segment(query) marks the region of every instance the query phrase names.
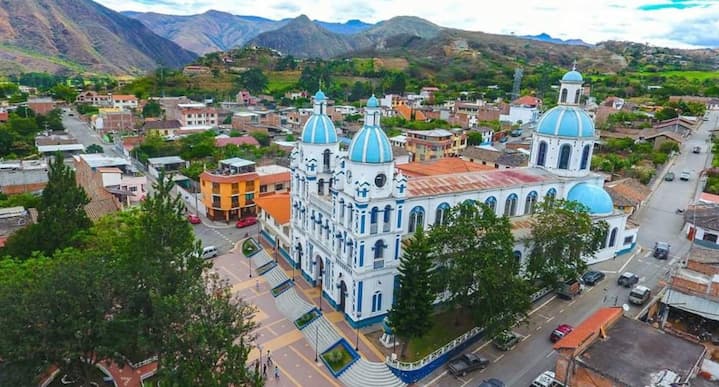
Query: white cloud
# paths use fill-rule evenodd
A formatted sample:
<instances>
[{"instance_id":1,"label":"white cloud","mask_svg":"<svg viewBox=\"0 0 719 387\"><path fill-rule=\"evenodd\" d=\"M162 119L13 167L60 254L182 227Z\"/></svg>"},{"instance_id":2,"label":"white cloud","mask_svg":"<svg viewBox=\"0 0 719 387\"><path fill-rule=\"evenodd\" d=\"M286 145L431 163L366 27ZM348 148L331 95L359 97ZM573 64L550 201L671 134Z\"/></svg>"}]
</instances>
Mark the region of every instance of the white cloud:
<instances>
[{"instance_id":1,"label":"white cloud","mask_svg":"<svg viewBox=\"0 0 719 387\"><path fill-rule=\"evenodd\" d=\"M259 16L272 19L292 18L304 13L312 19L335 22L357 19L373 23L396 16L407 15L422 17L442 26L491 33L523 35L545 33L565 39L578 38L594 43L605 40L625 40L677 47L685 47L697 43L697 39L691 40L683 39L684 34L692 35L693 25L692 20L702 21L696 25L697 34L706 32L706 22L715 25L719 20L719 2L696 0L691 8L677 9L678 3L672 3L668 0L594 0L503 0L488 4L473 0L447 0L428 6L415 0L336 1L330 0L316 0L311 2L292 0L154 0L95 0L108 7L117 10L149 11L170 14L194 14L213 9L241 15ZM640 10L640 6L656 6L656 10ZM681 34L673 33L678 25L682 25ZM706 15L713 15L710 21Z\"/></svg>"}]
</instances>

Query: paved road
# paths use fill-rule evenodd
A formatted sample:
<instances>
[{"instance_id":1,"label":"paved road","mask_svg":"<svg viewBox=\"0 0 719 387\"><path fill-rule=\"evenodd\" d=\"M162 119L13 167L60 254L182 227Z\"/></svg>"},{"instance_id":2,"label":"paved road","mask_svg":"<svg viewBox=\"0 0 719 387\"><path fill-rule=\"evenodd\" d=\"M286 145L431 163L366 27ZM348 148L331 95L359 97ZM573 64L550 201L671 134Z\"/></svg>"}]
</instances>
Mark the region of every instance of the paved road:
<instances>
[{"instance_id":1,"label":"paved road","mask_svg":"<svg viewBox=\"0 0 719 387\"><path fill-rule=\"evenodd\" d=\"M214 246L218 248L220 254L226 254L247 232L250 235L256 235L258 231L258 226L253 226L242 229L237 229L233 223L227 224L220 222L213 222L203 217L203 224L193 225L196 237L202 241L203 246ZM98 134L91 129L88 124L77 118L77 112L72 112L73 116L68 115L69 109L63 113L63 124L69 133L78 140L86 147L92 144L96 144L103 147L105 154L116 157L123 157L112 144L108 144L103 142ZM144 171L144 167L132 160L138 170ZM154 182L154 178L148 174L149 183ZM147 188L151 191L151 186Z\"/></svg>"},{"instance_id":2,"label":"paved road","mask_svg":"<svg viewBox=\"0 0 719 387\"><path fill-rule=\"evenodd\" d=\"M419 383L428 386L476 386L484 379L494 377L504 381L509 386L528 386L544 370L553 370L557 355L552 349L549 334L558 325L564 323L576 326L601 306L622 305L626 303L630 308L626 315L634 318L642 309L627 302L629 290L615 284L620 273L631 271L640 276L640 283L654 289L656 294L658 281L667 277L670 267L680 262L690 247L690 243L681 232L683 217L675 213L676 208L686 208L694 199L699 184L698 175L709 161L708 144L709 130L714 128L719 120L719 113L711 112L708 121L703 122L699 130L688 139L683 146L680 154L669 169L677 175L676 181L668 182L661 180L653 194L636 216L636 221L641 224L638 243L641 248L630 254L595 265L592 269L604 271L607 275L604 281L593 287L587 287L583 294L571 301L557 299L550 295L539 301L528 322L515 330L525 338L516 348L508 352L500 352L485 340L475 344L470 350L489 357L494 362L488 368L459 379L447 374L444 368L439 369ZM655 241L669 241L673 247L668 261L655 260L650 253ZM692 179L687 182L678 180L679 173L685 170L692 172ZM690 151L696 144L702 147L701 154L695 154Z\"/></svg>"}]
</instances>

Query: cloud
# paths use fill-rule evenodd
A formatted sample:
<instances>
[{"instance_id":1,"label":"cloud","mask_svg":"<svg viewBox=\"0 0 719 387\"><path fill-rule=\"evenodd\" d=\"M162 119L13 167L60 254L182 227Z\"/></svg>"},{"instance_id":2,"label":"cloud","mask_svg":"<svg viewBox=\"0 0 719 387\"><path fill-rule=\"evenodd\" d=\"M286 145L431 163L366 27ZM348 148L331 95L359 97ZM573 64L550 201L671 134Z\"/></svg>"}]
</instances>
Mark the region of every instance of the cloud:
<instances>
[{"instance_id":1,"label":"cloud","mask_svg":"<svg viewBox=\"0 0 719 387\"><path fill-rule=\"evenodd\" d=\"M345 22L350 19L358 19L371 24L402 15L421 17L441 26L490 33L506 33L513 32L517 35L533 35L544 33L565 38L575 38L594 43L609 40L626 40L673 47L719 45L710 38L715 33L719 16L719 3L715 0L530 0L504 0L493 3L491 7L477 7L477 0L444 0L429 6L419 6L417 0L376 0L372 1L348 0L315 0L311 2L293 0L95 0L112 9L184 15L202 13L211 9L242 15L251 15L277 20L296 17L303 13L312 19L330 22ZM702 20L703 25L694 20Z\"/></svg>"}]
</instances>

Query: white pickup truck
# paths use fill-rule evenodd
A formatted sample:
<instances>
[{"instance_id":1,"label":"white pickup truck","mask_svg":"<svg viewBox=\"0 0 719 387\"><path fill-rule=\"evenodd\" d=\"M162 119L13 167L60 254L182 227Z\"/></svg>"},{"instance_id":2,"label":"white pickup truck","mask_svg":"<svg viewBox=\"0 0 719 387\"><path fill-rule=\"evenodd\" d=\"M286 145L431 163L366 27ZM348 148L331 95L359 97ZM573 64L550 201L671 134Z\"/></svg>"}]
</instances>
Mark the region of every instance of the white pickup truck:
<instances>
[{"instance_id":1,"label":"white pickup truck","mask_svg":"<svg viewBox=\"0 0 719 387\"><path fill-rule=\"evenodd\" d=\"M555 377L556 376L554 372L548 370L539 375L533 382L530 387L564 387L564 384L556 380Z\"/></svg>"}]
</instances>

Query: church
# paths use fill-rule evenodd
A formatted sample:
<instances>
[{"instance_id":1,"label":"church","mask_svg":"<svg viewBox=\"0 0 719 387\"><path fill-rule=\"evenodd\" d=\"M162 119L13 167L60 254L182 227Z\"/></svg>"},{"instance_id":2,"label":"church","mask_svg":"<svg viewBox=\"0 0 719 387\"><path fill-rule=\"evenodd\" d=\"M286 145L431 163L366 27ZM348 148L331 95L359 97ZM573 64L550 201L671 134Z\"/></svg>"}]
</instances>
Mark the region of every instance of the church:
<instances>
[{"instance_id":1,"label":"church","mask_svg":"<svg viewBox=\"0 0 719 387\"><path fill-rule=\"evenodd\" d=\"M627 225L627 214L614 208L611 198L603 187L603 177L589 170L596 136L593 121L579 105L583 79L581 74L574 69L565 74L561 81L558 105L543 114L533 134L530 159L528 167L427 176L407 177L395 166L391 145L381 126L379 101L373 96L367 101L363 126L352 139L347 151L341 151L334 125L326 113L327 99L321 90L314 97L313 113L304 126L300 141L291 154L291 216L292 258L306 280L321 287L323 300L342 313L353 328L382 321L392 304L394 290L398 282L398 268L402 251L402 241L410 236L420 227L426 229L443 221L448 208L465 201L484 202L500 216L508 216L513 223L525 223L538 201L548 197L558 197L584 204L595 221L605 220L610 226L603 248L594 256L584 257L589 265L599 262L634 248L638 228ZM515 254L520 261L526 254L524 242L517 240Z\"/></svg>"}]
</instances>

